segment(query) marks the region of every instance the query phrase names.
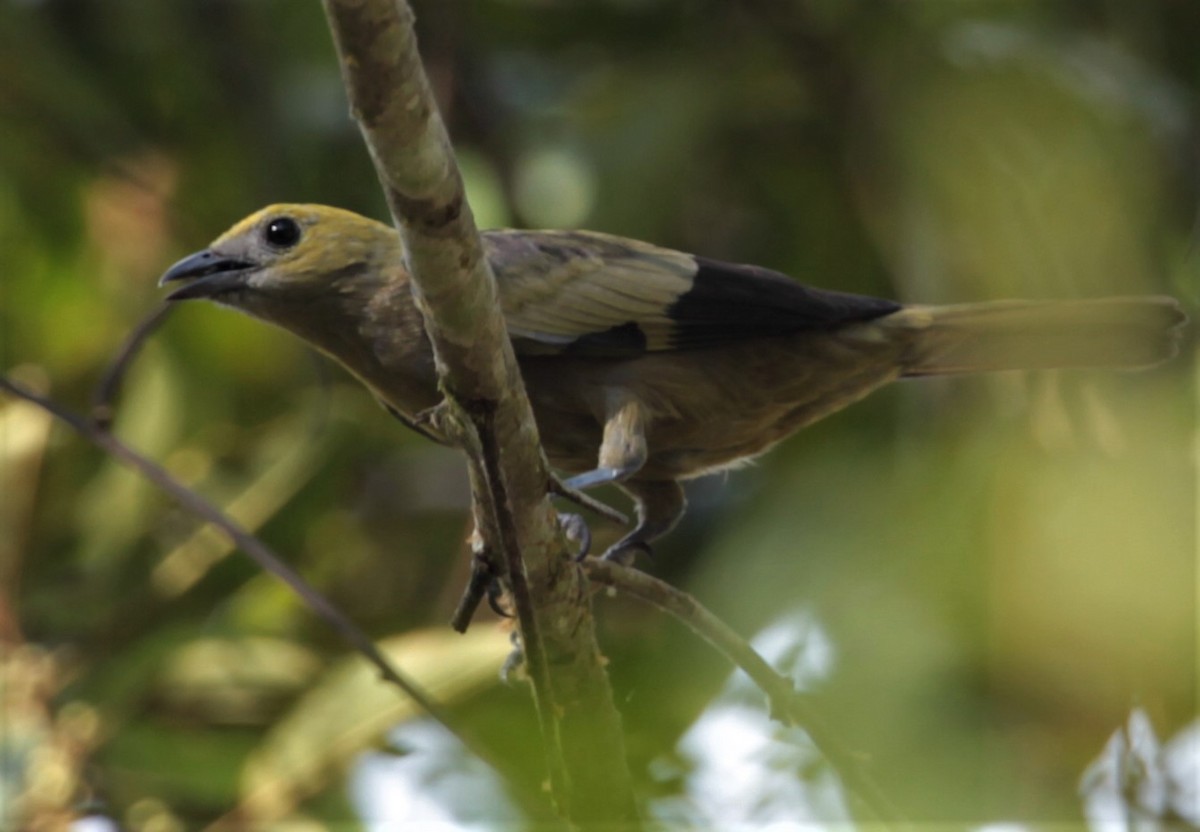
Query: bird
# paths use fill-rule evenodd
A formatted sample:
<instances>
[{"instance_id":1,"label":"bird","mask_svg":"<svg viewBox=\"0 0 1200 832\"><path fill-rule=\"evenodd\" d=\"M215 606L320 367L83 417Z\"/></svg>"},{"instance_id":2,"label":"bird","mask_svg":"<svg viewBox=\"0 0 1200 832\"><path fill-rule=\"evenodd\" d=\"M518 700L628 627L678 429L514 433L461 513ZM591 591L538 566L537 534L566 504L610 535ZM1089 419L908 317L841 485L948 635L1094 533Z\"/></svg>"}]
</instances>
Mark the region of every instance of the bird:
<instances>
[{"instance_id":1,"label":"bird","mask_svg":"<svg viewBox=\"0 0 1200 832\"><path fill-rule=\"evenodd\" d=\"M1000 300L950 305L911 304L809 286L775 270L719 261L597 231L500 229L481 232L483 249L496 280L500 305L548 460L575 490L614 482L633 499L638 522L603 555L626 564L677 525L687 506L681 482L747 463L790 435L898 379L1013 370L1151 367L1173 357L1186 316L1175 298L1154 295L1063 300ZM167 301L209 300L286 329L344 366L398 418L436 440L447 441L419 424L421 415L441 402L432 348L413 297L401 237L393 227L346 210L314 204L274 204L239 221L204 249L169 266L159 283L176 285Z\"/></svg>"}]
</instances>

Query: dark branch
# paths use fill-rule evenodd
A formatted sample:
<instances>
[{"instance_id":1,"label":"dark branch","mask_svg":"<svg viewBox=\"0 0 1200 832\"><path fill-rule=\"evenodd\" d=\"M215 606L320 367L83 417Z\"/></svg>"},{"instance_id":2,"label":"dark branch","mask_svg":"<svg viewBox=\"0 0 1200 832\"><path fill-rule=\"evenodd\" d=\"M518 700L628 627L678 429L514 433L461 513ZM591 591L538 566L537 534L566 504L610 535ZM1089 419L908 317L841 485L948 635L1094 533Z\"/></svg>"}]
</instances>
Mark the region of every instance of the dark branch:
<instances>
[{"instance_id":1,"label":"dark branch","mask_svg":"<svg viewBox=\"0 0 1200 832\"><path fill-rule=\"evenodd\" d=\"M473 553L470 578L462 596L451 618L450 624L453 629L461 634L466 632L475 613L485 597L491 592L492 587L499 578L499 574L491 561L491 555L481 544L478 550Z\"/></svg>"},{"instance_id":2,"label":"dark branch","mask_svg":"<svg viewBox=\"0 0 1200 832\"><path fill-rule=\"evenodd\" d=\"M569 487L556 477L552 477L548 485L548 490L553 494L572 502L622 526L631 526L629 517L623 513L579 490Z\"/></svg>"},{"instance_id":3,"label":"dark branch","mask_svg":"<svg viewBox=\"0 0 1200 832\"><path fill-rule=\"evenodd\" d=\"M127 337L115 357L109 365L93 393L91 409L91 418L98 427L110 428L115 408L114 404L129 367L140 351L145 342L161 325L166 319L174 306L164 303L140 321Z\"/></svg>"}]
</instances>

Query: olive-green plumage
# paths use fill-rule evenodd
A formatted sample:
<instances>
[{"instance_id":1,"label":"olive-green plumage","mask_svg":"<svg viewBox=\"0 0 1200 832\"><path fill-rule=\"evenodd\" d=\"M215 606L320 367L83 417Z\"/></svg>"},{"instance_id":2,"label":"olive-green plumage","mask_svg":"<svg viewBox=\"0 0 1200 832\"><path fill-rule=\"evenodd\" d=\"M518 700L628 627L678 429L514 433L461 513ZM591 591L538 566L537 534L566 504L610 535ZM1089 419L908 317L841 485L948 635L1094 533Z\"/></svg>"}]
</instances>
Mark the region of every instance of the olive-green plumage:
<instances>
[{"instance_id":1,"label":"olive-green plumage","mask_svg":"<svg viewBox=\"0 0 1200 832\"><path fill-rule=\"evenodd\" d=\"M1071 301L1008 301L952 306L904 306L890 301L810 288L772 271L716 261L593 232L491 231L482 236L547 456L581 487L617 480L638 501L640 525L613 550L624 554L671 529L685 508L679 481L738 464L763 452L777 441L900 377L1015 369L1150 366L1171 357L1184 316L1177 302L1164 296ZM339 209L313 205L274 205L244 219L206 249L179 262L163 276L163 282L185 281L171 299L207 298L283 327L340 361L390 408L408 419L439 402L431 349L412 298L399 235L388 226Z\"/></svg>"}]
</instances>

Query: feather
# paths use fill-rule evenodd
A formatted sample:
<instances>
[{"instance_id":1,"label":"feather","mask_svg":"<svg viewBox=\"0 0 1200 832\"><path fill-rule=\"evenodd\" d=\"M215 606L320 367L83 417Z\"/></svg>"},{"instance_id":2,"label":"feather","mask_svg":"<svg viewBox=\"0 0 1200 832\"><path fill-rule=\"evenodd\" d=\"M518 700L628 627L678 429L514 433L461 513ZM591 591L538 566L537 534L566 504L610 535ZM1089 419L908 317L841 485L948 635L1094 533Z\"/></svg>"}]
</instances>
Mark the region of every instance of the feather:
<instances>
[{"instance_id":1,"label":"feather","mask_svg":"<svg viewBox=\"0 0 1200 832\"><path fill-rule=\"evenodd\" d=\"M705 259L631 240L590 232L535 232L491 231L484 234L489 259L497 278L504 314L516 347L523 355L565 353L580 357L611 358L633 357L641 353L704 348L759 337L814 330L827 330L889 314L900 308L894 302L807 287L778 272Z\"/></svg>"}]
</instances>

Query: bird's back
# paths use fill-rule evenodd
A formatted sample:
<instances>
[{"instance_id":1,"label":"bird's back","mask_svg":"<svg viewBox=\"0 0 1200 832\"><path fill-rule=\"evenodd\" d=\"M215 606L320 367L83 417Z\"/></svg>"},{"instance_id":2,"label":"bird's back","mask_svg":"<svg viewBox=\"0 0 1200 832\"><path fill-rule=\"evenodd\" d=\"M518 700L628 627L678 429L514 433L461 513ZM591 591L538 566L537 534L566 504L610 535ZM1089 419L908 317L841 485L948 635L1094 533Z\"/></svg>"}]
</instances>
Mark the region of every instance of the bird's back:
<instances>
[{"instance_id":1,"label":"bird's back","mask_svg":"<svg viewBox=\"0 0 1200 832\"><path fill-rule=\"evenodd\" d=\"M506 320L518 352L529 354L561 354L593 358L630 358L644 353L703 349L763 338L809 331L825 331L895 313L901 306L893 301L808 287L780 273L758 267L726 263L595 232L493 231L484 235L489 258L497 278Z\"/></svg>"}]
</instances>

